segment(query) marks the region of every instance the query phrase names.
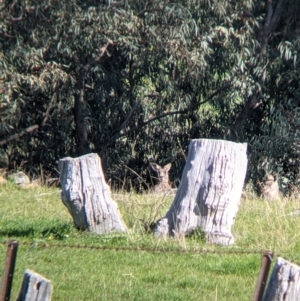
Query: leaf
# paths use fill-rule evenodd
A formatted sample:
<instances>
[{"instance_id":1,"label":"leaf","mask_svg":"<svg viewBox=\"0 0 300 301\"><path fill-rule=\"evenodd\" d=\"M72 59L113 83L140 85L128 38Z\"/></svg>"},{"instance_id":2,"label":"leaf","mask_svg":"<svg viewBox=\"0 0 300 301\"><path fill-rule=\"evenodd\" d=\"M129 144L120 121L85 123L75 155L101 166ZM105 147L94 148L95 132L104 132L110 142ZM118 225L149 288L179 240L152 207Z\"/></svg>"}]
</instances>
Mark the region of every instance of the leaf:
<instances>
[{"instance_id":1,"label":"leaf","mask_svg":"<svg viewBox=\"0 0 300 301\"><path fill-rule=\"evenodd\" d=\"M61 42L61 38L57 44L57 50L59 51L61 44L62 40Z\"/></svg>"}]
</instances>

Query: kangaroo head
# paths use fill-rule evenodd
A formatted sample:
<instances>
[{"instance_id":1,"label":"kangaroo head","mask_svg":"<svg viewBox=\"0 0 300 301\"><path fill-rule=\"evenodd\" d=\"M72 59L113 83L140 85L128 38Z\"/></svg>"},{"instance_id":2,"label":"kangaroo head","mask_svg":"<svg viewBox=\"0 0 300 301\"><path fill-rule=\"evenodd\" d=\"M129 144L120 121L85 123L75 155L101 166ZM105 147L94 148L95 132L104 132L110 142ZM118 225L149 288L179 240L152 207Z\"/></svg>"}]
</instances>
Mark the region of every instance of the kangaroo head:
<instances>
[{"instance_id":1,"label":"kangaroo head","mask_svg":"<svg viewBox=\"0 0 300 301\"><path fill-rule=\"evenodd\" d=\"M156 172L158 177L159 183L168 183L169 181L169 175L168 173L172 165L171 163L168 164L163 167L162 167L155 163L150 163L151 168Z\"/></svg>"},{"instance_id":2,"label":"kangaroo head","mask_svg":"<svg viewBox=\"0 0 300 301\"><path fill-rule=\"evenodd\" d=\"M273 176L271 175L267 175L265 185L269 186L273 184L275 180Z\"/></svg>"}]
</instances>

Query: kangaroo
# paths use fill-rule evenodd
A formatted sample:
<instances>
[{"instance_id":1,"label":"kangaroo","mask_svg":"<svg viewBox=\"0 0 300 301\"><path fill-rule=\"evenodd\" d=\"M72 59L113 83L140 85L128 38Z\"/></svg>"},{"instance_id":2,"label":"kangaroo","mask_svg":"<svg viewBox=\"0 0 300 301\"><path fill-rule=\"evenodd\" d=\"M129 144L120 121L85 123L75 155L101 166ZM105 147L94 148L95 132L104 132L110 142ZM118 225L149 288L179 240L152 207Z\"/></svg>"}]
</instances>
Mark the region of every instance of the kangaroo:
<instances>
[{"instance_id":1,"label":"kangaroo","mask_svg":"<svg viewBox=\"0 0 300 301\"><path fill-rule=\"evenodd\" d=\"M156 193L171 192L175 192L175 190L171 188L171 186L169 180L169 171L171 168L172 164L170 163L162 167L155 163L150 163L150 167L157 173L158 180L159 182L158 184L154 186L154 192Z\"/></svg>"},{"instance_id":2,"label":"kangaroo","mask_svg":"<svg viewBox=\"0 0 300 301\"><path fill-rule=\"evenodd\" d=\"M262 194L265 199L274 200L278 200L280 199L279 186L277 180L271 175L267 173L266 180L265 184L262 189Z\"/></svg>"}]
</instances>

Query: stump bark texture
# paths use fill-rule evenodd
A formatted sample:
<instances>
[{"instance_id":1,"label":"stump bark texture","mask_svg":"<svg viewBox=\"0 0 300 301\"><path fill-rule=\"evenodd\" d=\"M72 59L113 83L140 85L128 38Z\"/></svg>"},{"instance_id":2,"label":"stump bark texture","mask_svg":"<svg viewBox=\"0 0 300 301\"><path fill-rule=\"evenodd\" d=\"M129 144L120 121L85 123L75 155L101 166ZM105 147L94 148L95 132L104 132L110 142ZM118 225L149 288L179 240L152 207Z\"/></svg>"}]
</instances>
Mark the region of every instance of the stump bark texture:
<instances>
[{"instance_id":1,"label":"stump bark texture","mask_svg":"<svg viewBox=\"0 0 300 301\"><path fill-rule=\"evenodd\" d=\"M271 276L264 296L263 301L300 301L300 267L280 257L279 257L274 268Z\"/></svg>"},{"instance_id":2,"label":"stump bark texture","mask_svg":"<svg viewBox=\"0 0 300 301\"><path fill-rule=\"evenodd\" d=\"M231 231L238 209L242 192L247 165L247 153L246 155L247 144L236 143L222 140L202 139L195 139L190 142L188 156L183 172L180 185L172 205L164 218L158 222L157 226L153 233L157 236L166 237L170 235L175 236L181 236L186 235L199 228L204 231L208 242L224 245L229 245L234 244L234 239Z\"/></svg>"},{"instance_id":3,"label":"stump bark texture","mask_svg":"<svg viewBox=\"0 0 300 301\"><path fill-rule=\"evenodd\" d=\"M53 290L51 282L47 279L39 274L34 272L30 270L26 270L24 276L22 285L20 293L18 298L17 301L50 301L52 296L52 292Z\"/></svg>"},{"instance_id":4,"label":"stump bark texture","mask_svg":"<svg viewBox=\"0 0 300 301\"><path fill-rule=\"evenodd\" d=\"M111 197L111 191L105 180L101 165L100 157L96 154L93 153L76 158L65 157L59 161L60 181L62 189L61 198L63 203L68 209L73 218L76 227L82 230L88 230L100 234L115 232L122 232L126 231L126 227L121 217L116 203Z\"/></svg>"}]
</instances>

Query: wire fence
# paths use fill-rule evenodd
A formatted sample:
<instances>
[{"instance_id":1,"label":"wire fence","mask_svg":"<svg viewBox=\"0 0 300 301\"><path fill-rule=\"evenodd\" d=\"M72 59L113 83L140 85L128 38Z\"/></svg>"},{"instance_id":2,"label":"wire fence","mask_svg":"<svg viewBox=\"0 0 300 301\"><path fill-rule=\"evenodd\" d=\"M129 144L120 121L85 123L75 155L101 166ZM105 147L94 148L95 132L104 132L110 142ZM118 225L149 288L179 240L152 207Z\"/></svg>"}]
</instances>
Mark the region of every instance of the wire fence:
<instances>
[{"instance_id":1,"label":"wire fence","mask_svg":"<svg viewBox=\"0 0 300 301\"><path fill-rule=\"evenodd\" d=\"M109 246L100 246L82 245L60 244L49 243L31 242L22 242L18 241L19 245L20 246L24 245L25 246L47 248L72 248L83 249L98 250L127 251L132 251L137 252L139 251L155 253L178 253L197 254L201 253L212 254L221 254L228 255L233 254L239 255L243 254L252 255L259 254L263 255L266 250L212 250L203 248L195 249L166 248L152 247L154 248L146 247L131 247ZM10 242L6 241L4 242L0 242L1 245L6 245Z\"/></svg>"},{"instance_id":2,"label":"wire fence","mask_svg":"<svg viewBox=\"0 0 300 301\"><path fill-rule=\"evenodd\" d=\"M111 246L99 246L83 245L61 244L38 242L24 242L18 241L19 246L27 246L33 248L59 248L64 249L68 248L73 249L84 249L89 250L110 251L123 252L121 251L137 252L162 253L202 254L207 254L230 255L259 255L263 256L267 253L272 254L273 259L280 257L285 259L295 264L300 266L300 262L295 261L290 259L286 254L282 254L276 253L270 250L261 249L259 250L234 250L230 249L224 250L214 250L205 248L189 249L178 248L156 247L133 247ZM10 241L0 242L0 245L8 245Z\"/></svg>"},{"instance_id":3,"label":"wire fence","mask_svg":"<svg viewBox=\"0 0 300 301\"><path fill-rule=\"evenodd\" d=\"M0 293L0 301L5 300L9 300L13 275L13 271L18 247L22 246L26 246L30 248L44 248L77 249L120 252L124 251L129 252L138 252L161 253L195 254L207 254L230 255L236 255L240 256L247 255L261 255L262 259L261 266L254 295L254 300L262 300L264 293L270 268L271 264L275 257L279 257L283 258L283 256L274 253L270 251L256 250L213 250L205 248L194 249L164 248L152 247L154 248L146 247L130 247L108 246L102 246L80 245L50 243L30 242L4 241L6 242L0 242L0 245L8 245L6 261L5 260L4 269ZM34 277L35 275L26 276L29 277ZM294 262L293 263L300 266L300 265ZM48 295L52 295L49 291Z\"/></svg>"}]
</instances>

